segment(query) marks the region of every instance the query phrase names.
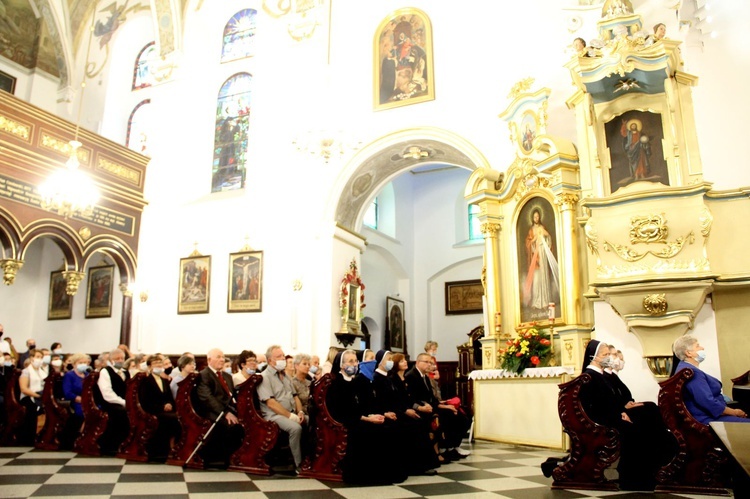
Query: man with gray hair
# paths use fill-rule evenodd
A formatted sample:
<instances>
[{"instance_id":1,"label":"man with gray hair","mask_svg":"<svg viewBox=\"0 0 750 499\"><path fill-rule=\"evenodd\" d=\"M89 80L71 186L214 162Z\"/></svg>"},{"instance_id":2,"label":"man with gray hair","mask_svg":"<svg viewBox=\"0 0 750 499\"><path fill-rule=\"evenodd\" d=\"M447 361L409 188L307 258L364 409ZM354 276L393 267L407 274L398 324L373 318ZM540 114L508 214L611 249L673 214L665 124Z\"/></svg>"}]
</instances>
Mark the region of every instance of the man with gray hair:
<instances>
[{"instance_id":1,"label":"man with gray hair","mask_svg":"<svg viewBox=\"0 0 750 499\"><path fill-rule=\"evenodd\" d=\"M306 423L306 417L302 409L302 405L291 380L285 373L286 364L285 355L280 345L273 345L267 349L268 368L262 374L263 381L258 387L257 393L261 404L261 410L264 418L277 424L281 430L289 434L289 444L295 463L295 473L299 473L302 457L301 447L302 425Z\"/></svg>"},{"instance_id":2,"label":"man with gray hair","mask_svg":"<svg viewBox=\"0 0 750 499\"><path fill-rule=\"evenodd\" d=\"M128 435L129 429L129 422L126 411L126 382L130 377L128 372L122 369L126 354L120 349L115 347L109 354L109 359L106 365L101 367L97 386L98 390L94 390L95 401L110 417L105 431L99 441L102 454L107 455L116 455L120 445Z\"/></svg>"}]
</instances>

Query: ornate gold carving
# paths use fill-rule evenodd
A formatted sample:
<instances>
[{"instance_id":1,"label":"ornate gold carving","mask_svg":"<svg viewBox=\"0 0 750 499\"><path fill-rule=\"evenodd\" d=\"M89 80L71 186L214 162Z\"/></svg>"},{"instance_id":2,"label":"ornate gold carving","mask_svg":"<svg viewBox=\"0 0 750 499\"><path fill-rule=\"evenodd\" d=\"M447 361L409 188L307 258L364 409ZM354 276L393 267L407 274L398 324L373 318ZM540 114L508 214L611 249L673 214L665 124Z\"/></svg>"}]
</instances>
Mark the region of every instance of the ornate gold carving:
<instances>
[{"instance_id":1,"label":"ornate gold carving","mask_svg":"<svg viewBox=\"0 0 750 499\"><path fill-rule=\"evenodd\" d=\"M81 272L73 271L64 271L62 274L66 281L66 293L72 296L76 294L78 290L80 283L85 277L85 273Z\"/></svg>"},{"instance_id":2,"label":"ornate gold carving","mask_svg":"<svg viewBox=\"0 0 750 499\"><path fill-rule=\"evenodd\" d=\"M515 84L511 89L507 97L510 99L514 99L518 97L523 93L528 91L536 80L532 77L528 77L521 80Z\"/></svg>"},{"instance_id":3,"label":"ornate gold carving","mask_svg":"<svg viewBox=\"0 0 750 499\"><path fill-rule=\"evenodd\" d=\"M668 235L668 228L663 214L661 215L637 216L631 218L630 240L631 244L644 243L665 243Z\"/></svg>"},{"instance_id":4,"label":"ornate gold carving","mask_svg":"<svg viewBox=\"0 0 750 499\"><path fill-rule=\"evenodd\" d=\"M564 348L568 355L568 361L572 361L573 359L573 349L574 349L572 340L565 340L565 343Z\"/></svg>"},{"instance_id":5,"label":"ornate gold carving","mask_svg":"<svg viewBox=\"0 0 750 499\"><path fill-rule=\"evenodd\" d=\"M125 283L120 283L119 288L123 295L123 296L127 297L131 297L133 296L133 292L129 285Z\"/></svg>"},{"instance_id":6,"label":"ornate gold carving","mask_svg":"<svg viewBox=\"0 0 750 499\"><path fill-rule=\"evenodd\" d=\"M85 226L84 226L79 229L78 233L81 238L84 242L88 240L91 236L91 231L89 227Z\"/></svg>"},{"instance_id":7,"label":"ornate gold carving","mask_svg":"<svg viewBox=\"0 0 750 499\"><path fill-rule=\"evenodd\" d=\"M648 274L664 274L690 272L694 273L710 271L710 264L708 260L703 258L686 261L660 261L653 265L626 265L622 266L614 265L613 266L601 265L597 266L597 278L619 278L630 277Z\"/></svg>"},{"instance_id":8,"label":"ornate gold carving","mask_svg":"<svg viewBox=\"0 0 750 499\"><path fill-rule=\"evenodd\" d=\"M31 132L31 126L20 123L5 116L0 115L0 131L13 135L28 142L30 140Z\"/></svg>"},{"instance_id":9,"label":"ornate gold carving","mask_svg":"<svg viewBox=\"0 0 750 499\"><path fill-rule=\"evenodd\" d=\"M633 249L625 245L614 244L607 241L603 243L605 251L613 252L621 258L629 262L635 262L640 260L650 254L658 258L665 259L670 259L680 253L686 243L693 244L695 237L692 231L685 236L680 237L673 241L664 242L665 246L662 250L655 252L650 250L640 253Z\"/></svg>"},{"instance_id":10,"label":"ornate gold carving","mask_svg":"<svg viewBox=\"0 0 750 499\"><path fill-rule=\"evenodd\" d=\"M410 146L402 153L401 157L404 159L412 159L417 160L431 156L428 150L420 148L419 146Z\"/></svg>"},{"instance_id":11,"label":"ornate gold carving","mask_svg":"<svg viewBox=\"0 0 750 499\"><path fill-rule=\"evenodd\" d=\"M561 193L556 196L555 200L555 204L559 206L563 209L574 209L577 205L579 198L576 194L570 193Z\"/></svg>"},{"instance_id":12,"label":"ornate gold carving","mask_svg":"<svg viewBox=\"0 0 750 499\"><path fill-rule=\"evenodd\" d=\"M141 172L135 169L124 166L113 162L103 157L99 157L97 163L96 169L101 170L136 185L140 185L141 176Z\"/></svg>"},{"instance_id":13,"label":"ornate gold carving","mask_svg":"<svg viewBox=\"0 0 750 499\"><path fill-rule=\"evenodd\" d=\"M15 259L4 259L0 261L0 267L2 267L3 273L3 280L5 284L9 286L13 284L17 273L23 265L23 261Z\"/></svg>"},{"instance_id":14,"label":"ornate gold carving","mask_svg":"<svg viewBox=\"0 0 750 499\"><path fill-rule=\"evenodd\" d=\"M480 224L480 230L482 234L483 234L485 238L490 237L497 237L497 235L501 229L501 225L497 223L485 222Z\"/></svg>"},{"instance_id":15,"label":"ornate gold carving","mask_svg":"<svg viewBox=\"0 0 750 499\"><path fill-rule=\"evenodd\" d=\"M664 293L660 294L656 293L654 294L650 294L645 296L643 300L643 306L650 315L655 316L660 316L665 314L668 308L668 304Z\"/></svg>"},{"instance_id":16,"label":"ornate gold carving","mask_svg":"<svg viewBox=\"0 0 750 499\"><path fill-rule=\"evenodd\" d=\"M541 177L534 173L527 173L517 185L516 187L515 198L519 199L532 189L543 188L548 188L550 184L549 179L544 177Z\"/></svg>"},{"instance_id":17,"label":"ornate gold carving","mask_svg":"<svg viewBox=\"0 0 750 499\"><path fill-rule=\"evenodd\" d=\"M594 256L599 257L598 244L598 233L593 223L589 220L584 227L586 238L586 244L593 257Z\"/></svg>"},{"instance_id":18,"label":"ornate gold carving","mask_svg":"<svg viewBox=\"0 0 750 499\"><path fill-rule=\"evenodd\" d=\"M701 235L706 239L709 237L714 219L711 213L705 206L699 219L701 228Z\"/></svg>"},{"instance_id":19,"label":"ornate gold carving","mask_svg":"<svg viewBox=\"0 0 750 499\"><path fill-rule=\"evenodd\" d=\"M69 141L66 141L51 135L45 132L42 132L39 142L39 146L59 153L66 156L70 156L71 152L71 146ZM77 156L80 163L86 164L90 164L90 151L87 149L78 147Z\"/></svg>"},{"instance_id":20,"label":"ornate gold carving","mask_svg":"<svg viewBox=\"0 0 750 499\"><path fill-rule=\"evenodd\" d=\"M484 293L486 297L487 295L487 269L486 265L483 265L481 273L481 283L484 290Z\"/></svg>"}]
</instances>

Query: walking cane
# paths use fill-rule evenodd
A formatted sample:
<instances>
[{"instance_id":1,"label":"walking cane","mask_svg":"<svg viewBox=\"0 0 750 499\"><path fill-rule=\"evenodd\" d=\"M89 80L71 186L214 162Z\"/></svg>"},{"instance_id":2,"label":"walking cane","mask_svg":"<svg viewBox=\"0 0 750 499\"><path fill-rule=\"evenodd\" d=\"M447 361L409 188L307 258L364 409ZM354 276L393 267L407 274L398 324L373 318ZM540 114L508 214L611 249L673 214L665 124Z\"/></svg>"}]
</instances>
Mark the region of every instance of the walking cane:
<instances>
[{"instance_id":1,"label":"walking cane","mask_svg":"<svg viewBox=\"0 0 750 499\"><path fill-rule=\"evenodd\" d=\"M207 431L201 438L196 447L192 452L183 465L183 467L187 466L188 464L201 447L212 432L218 423L219 423L226 412L226 409L221 412L211 426Z\"/></svg>"}]
</instances>

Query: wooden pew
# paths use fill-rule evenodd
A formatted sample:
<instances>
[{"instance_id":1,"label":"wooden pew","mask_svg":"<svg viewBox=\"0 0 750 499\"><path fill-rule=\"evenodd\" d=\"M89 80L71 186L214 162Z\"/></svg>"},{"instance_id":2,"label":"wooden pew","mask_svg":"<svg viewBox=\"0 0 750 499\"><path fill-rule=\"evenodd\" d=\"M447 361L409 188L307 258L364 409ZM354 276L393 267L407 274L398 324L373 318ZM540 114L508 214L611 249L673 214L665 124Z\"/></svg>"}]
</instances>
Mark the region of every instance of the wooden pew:
<instances>
[{"instance_id":1,"label":"wooden pew","mask_svg":"<svg viewBox=\"0 0 750 499\"><path fill-rule=\"evenodd\" d=\"M592 381L589 374L583 373L571 381L559 385L558 410L563 429L569 435L571 443L570 455L565 462L553 470L553 489L618 490L617 484L604 478L604 471L618 459L620 451L619 436L617 430L597 424L587 416L581 404L579 394L583 385Z\"/></svg>"},{"instance_id":2,"label":"wooden pew","mask_svg":"<svg viewBox=\"0 0 750 499\"><path fill-rule=\"evenodd\" d=\"M81 396L81 405L84 416L84 421L80 435L76 440L74 444L73 450L79 453L92 456L98 456L102 454L99 445L99 439L104 433L110 416L104 411L99 408L96 402L95 391L99 391L97 384L99 376L99 371L92 372L84 379Z\"/></svg>"},{"instance_id":3,"label":"wooden pew","mask_svg":"<svg viewBox=\"0 0 750 499\"><path fill-rule=\"evenodd\" d=\"M60 446L60 436L70 416L70 402L55 398L56 386L62 383L62 374L52 370L45 380L42 396L42 400L45 414L45 422L41 431L37 436L35 448L45 450L59 450Z\"/></svg>"},{"instance_id":4,"label":"wooden pew","mask_svg":"<svg viewBox=\"0 0 750 499\"><path fill-rule=\"evenodd\" d=\"M166 464L201 469L205 466L199 452L196 453L187 465L185 463L194 449L196 449L202 437L212 425L212 421L201 416L194 409L192 396L198 380L198 373L192 373L179 383L178 393L175 401L177 416L182 428L181 437L172 450Z\"/></svg>"},{"instance_id":5,"label":"wooden pew","mask_svg":"<svg viewBox=\"0 0 750 499\"><path fill-rule=\"evenodd\" d=\"M335 376L329 373L312 383L308 410L310 417L310 427L313 434L313 450L302 462L300 476L324 480L343 481L340 463L346 454L347 442L347 431L344 426L333 418L327 408L326 397L330 386Z\"/></svg>"},{"instance_id":6,"label":"wooden pew","mask_svg":"<svg viewBox=\"0 0 750 499\"><path fill-rule=\"evenodd\" d=\"M6 414L7 418L5 427L0 438L0 445L7 446L12 446L17 445L19 431L23 424L26 414L26 407L20 404L20 392L19 381L21 370L15 369L10 375L6 384L4 397Z\"/></svg>"},{"instance_id":7,"label":"wooden pew","mask_svg":"<svg viewBox=\"0 0 750 499\"><path fill-rule=\"evenodd\" d=\"M279 428L277 424L264 419L259 408L260 403L257 396L257 389L263 378L259 375L253 375L238 387L236 396L237 402L237 416L244 430L244 437L241 447L231 456L229 470L239 471L261 475L270 475L270 468L265 459L266 455L274 448L279 436Z\"/></svg>"},{"instance_id":8,"label":"wooden pew","mask_svg":"<svg viewBox=\"0 0 750 499\"><path fill-rule=\"evenodd\" d=\"M750 370L741 375L731 380L733 384L732 389L732 398L746 413L750 414Z\"/></svg>"},{"instance_id":9,"label":"wooden pew","mask_svg":"<svg viewBox=\"0 0 750 499\"><path fill-rule=\"evenodd\" d=\"M726 453L720 448L708 425L703 424L694 419L685 406L683 398L683 387L695 375L691 369L683 369L667 380L660 383L658 403L662 417L667 427L677 441L678 451L673 460L658 471L656 492L693 494L729 495L721 476L722 468L727 461Z\"/></svg>"},{"instance_id":10,"label":"wooden pew","mask_svg":"<svg viewBox=\"0 0 750 499\"><path fill-rule=\"evenodd\" d=\"M139 399L139 391L140 385L146 378L147 374L140 372L127 381L126 396L126 406L130 427L129 434L123 442L117 455L118 458L140 462L147 462L149 458L146 447L149 441L156 431L158 427L158 417L145 411L142 406Z\"/></svg>"}]
</instances>

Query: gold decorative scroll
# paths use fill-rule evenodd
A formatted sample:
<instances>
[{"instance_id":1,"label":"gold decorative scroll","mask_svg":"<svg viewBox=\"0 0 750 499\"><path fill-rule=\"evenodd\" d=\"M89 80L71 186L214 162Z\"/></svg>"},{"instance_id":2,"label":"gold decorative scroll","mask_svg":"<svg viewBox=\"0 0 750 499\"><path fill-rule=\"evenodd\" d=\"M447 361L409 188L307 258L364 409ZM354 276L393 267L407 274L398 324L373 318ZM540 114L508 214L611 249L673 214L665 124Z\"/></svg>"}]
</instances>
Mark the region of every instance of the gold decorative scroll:
<instances>
[{"instance_id":1,"label":"gold decorative scroll","mask_svg":"<svg viewBox=\"0 0 750 499\"><path fill-rule=\"evenodd\" d=\"M637 216L631 218L630 240L631 244L644 243L665 243L668 236L668 228L665 220L663 215Z\"/></svg>"},{"instance_id":2,"label":"gold decorative scroll","mask_svg":"<svg viewBox=\"0 0 750 499\"><path fill-rule=\"evenodd\" d=\"M561 193L556 196L555 200L555 204L559 206L564 209L574 209L577 204L579 199L576 194L568 193Z\"/></svg>"},{"instance_id":3,"label":"gold decorative scroll","mask_svg":"<svg viewBox=\"0 0 750 499\"><path fill-rule=\"evenodd\" d=\"M22 260L12 259L4 259L0 261L0 267L3 271L3 280L5 284L9 286L13 284L17 273L22 267L24 262Z\"/></svg>"},{"instance_id":4,"label":"gold decorative scroll","mask_svg":"<svg viewBox=\"0 0 750 499\"><path fill-rule=\"evenodd\" d=\"M701 228L701 235L706 239L709 237L714 219L711 213L705 206L704 209L699 219Z\"/></svg>"},{"instance_id":5,"label":"gold decorative scroll","mask_svg":"<svg viewBox=\"0 0 750 499\"><path fill-rule=\"evenodd\" d=\"M66 156L69 156L71 151L71 146L69 142L57 137L51 135L45 132L42 132L39 141L39 146L51 150L58 152ZM83 148L78 148L77 155L80 163L85 164L90 164L90 150Z\"/></svg>"},{"instance_id":6,"label":"gold decorative scroll","mask_svg":"<svg viewBox=\"0 0 750 499\"><path fill-rule=\"evenodd\" d=\"M28 142L30 141L32 125L26 125L11 119L5 116L0 115L0 131L13 135Z\"/></svg>"},{"instance_id":7,"label":"gold decorative scroll","mask_svg":"<svg viewBox=\"0 0 750 499\"><path fill-rule=\"evenodd\" d=\"M96 169L102 171L139 186L141 179L141 172L137 170L113 162L103 157L98 157Z\"/></svg>"},{"instance_id":8,"label":"gold decorative scroll","mask_svg":"<svg viewBox=\"0 0 750 499\"><path fill-rule=\"evenodd\" d=\"M612 252L624 260L631 262L635 262L640 260L650 254L658 258L665 259L672 258L680 253L686 243L693 244L695 238L692 230L687 236L680 237L673 241L662 243L666 246L661 250L656 252L649 250L643 252L639 252L632 248L625 245L614 244L607 241L603 243L605 251Z\"/></svg>"},{"instance_id":9,"label":"gold decorative scroll","mask_svg":"<svg viewBox=\"0 0 750 499\"><path fill-rule=\"evenodd\" d=\"M509 93L507 97L510 99L514 99L518 97L523 93L528 91L531 87L535 81L533 77L527 77L514 84Z\"/></svg>"},{"instance_id":10,"label":"gold decorative scroll","mask_svg":"<svg viewBox=\"0 0 750 499\"><path fill-rule=\"evenodd\" d=\"M486 237L491 237L495 236L499 233L501 229L501 224L485 222L480 225L480 232Z\"/></svg>"},{"instance_id":11,"label":"gold decorative scroll","mask_svg":"<svg viewBox=\"0 0 750 499\"><path fill-rule=\"evenodd\" d=\"M71 296L75 295L77 293L79 286L81 282L85 277L85 273L81 272L73 271L64 271L62 274L66 281L66 293Z\"/></svg>"},{"instance_id":12,"label":"gold decorative scroll","mask_svg":"<svg viewBox=\"0 0 750 499\"><path fill-rule=\"evenodd\" d=\"M665 293L656 293L654 294L650 294L645 296L643 300L643 306L650 315L655 316L660 316L665 314L668 308L668 304L665 297Z\"/></svg>"},{"instance_id":13,"label":"gold decorative scroll","mask_svg":"<svg viewBox=\"0 0 750 499\"><path fill-rule=\"evenodd\" d=\"M598 233L593 223L590 221L586 223L584 228L586 239L586 244L593 257L594 256L599 257L598 246Z\"/></svg>"}]
</instances>

